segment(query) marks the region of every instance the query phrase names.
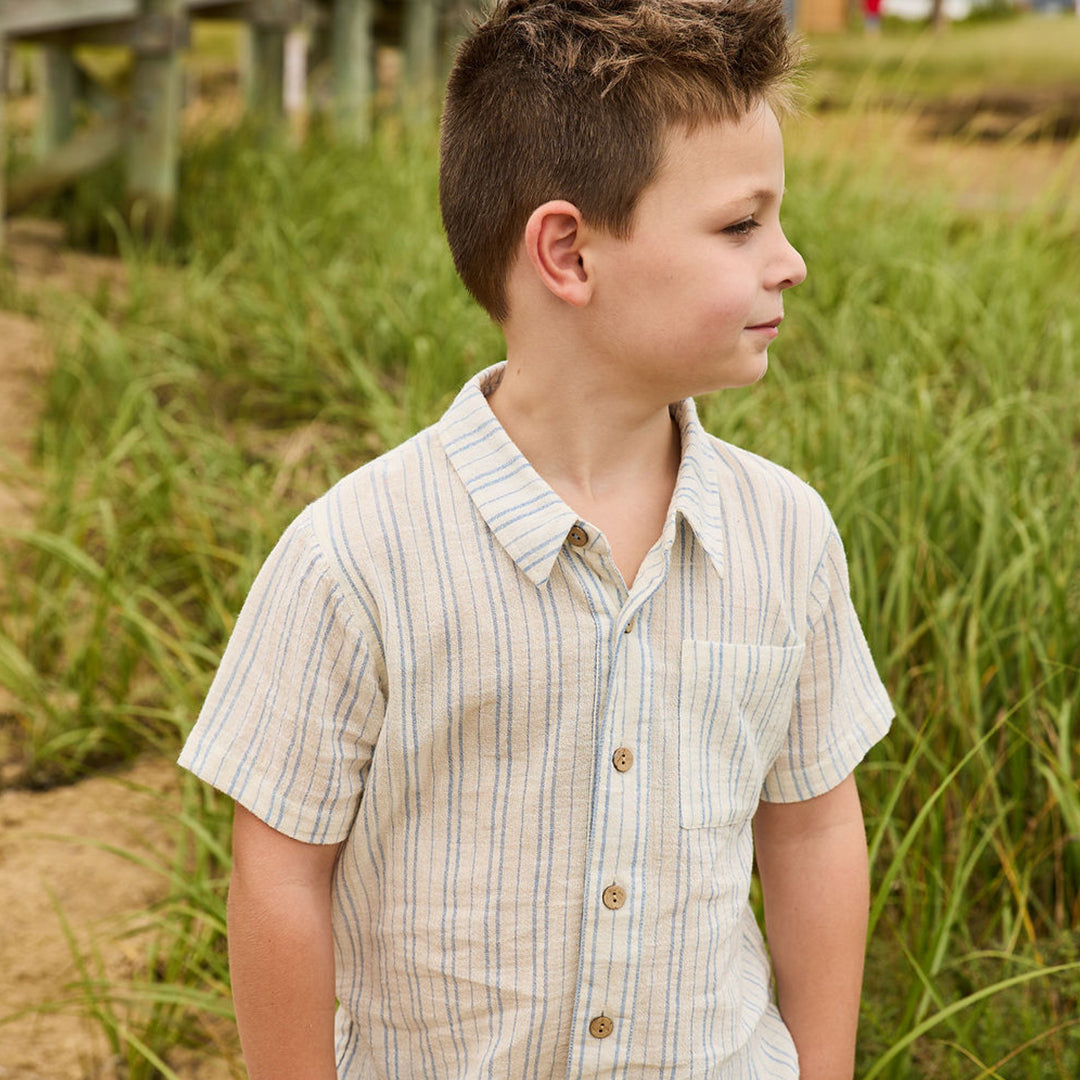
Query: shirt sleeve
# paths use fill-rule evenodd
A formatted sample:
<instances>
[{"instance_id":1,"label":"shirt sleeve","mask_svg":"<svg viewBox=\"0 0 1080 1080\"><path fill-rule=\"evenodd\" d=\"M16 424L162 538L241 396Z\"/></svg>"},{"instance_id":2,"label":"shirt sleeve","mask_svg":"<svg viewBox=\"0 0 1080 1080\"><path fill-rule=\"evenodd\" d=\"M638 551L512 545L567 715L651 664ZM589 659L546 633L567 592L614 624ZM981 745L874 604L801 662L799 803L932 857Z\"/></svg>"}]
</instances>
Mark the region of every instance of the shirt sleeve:
<instances>
[{"instance_id":1,"label":"shirt sleeve","mask_svg":"<svg viewBox=\"0 0 1080 1080\"><path fill-rule=\"evenodd\" d=\"M384 700L356 610L311 530L309 508L290 526L261 569L244 604L203 707L178 761L183 767L236 800L270 826L300 841L327 844L343 841L353 824L384 709Z\"/></svg>"},{"instance_id":2,"label":"shirt sleeve","mask_svg":"<svg viewBox=\"0 0 1080 1080\"><path fill-rule=\"evenodd\" d=\"M812 580L807 615L806 646L797 685L787 741L765 779L761 795L766 801L781 802L801 801L823 794L842 782L889 729L894 712L871 655L850 596L847 564L841 539L832 521L825 548Z\"/></svg>"}]
</instances>

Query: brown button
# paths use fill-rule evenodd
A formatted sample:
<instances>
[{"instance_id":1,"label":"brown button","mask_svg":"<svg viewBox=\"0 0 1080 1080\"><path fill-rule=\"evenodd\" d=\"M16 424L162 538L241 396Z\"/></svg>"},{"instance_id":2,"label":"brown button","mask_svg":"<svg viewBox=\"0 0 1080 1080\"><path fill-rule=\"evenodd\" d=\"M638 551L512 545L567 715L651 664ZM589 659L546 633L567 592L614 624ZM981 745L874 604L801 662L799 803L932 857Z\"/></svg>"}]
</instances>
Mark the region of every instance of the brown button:
<instances>
[{"instance_id":1,"label":"brown button","mask_svg":"<svg viewBox=\"0 0 1080 1080\"><path fill-rule=\"evenodd\" d=\"M570 530L567 537L570 544L576 547L584 547L588 542L589 538L587 532L579 526L575 524Z\"/></svg>"},{"instance_id":2,"label":"brown button","mask_svg":"<svg viewBox=\"0 0 1080 1080\"><path fill-rule=\"evenodd\" d=\"M600 1016L591 1020L589 1027L589 1031L592 1036L599 1039L605 1038L611 1034L614 1026L612 1020L605 1016Z\"/></svg>"},{"instance_id":3,"label":"brown button","mask_svg":"<svg viewBox=\"0 0 1080 1080\"><path fill-rule=\"evenodd\" d=\"M634 759L632 751L625 747L619 747L613 754L613 762L615 769L621 773L628 771L631 767Z\"/></svg>"},{"instance_id":4,"label":"brown button","mask_svg":"<svg viewBox=\"0 0 1080 1080\"><path fill-rule=\"evenodd\" d=\"M624 628L623 634L631 634L633 627L633 620L630 620Z\"/></svg>"},{"instance_id":5,"label":"brown button","mask_svg":"<svg viewBox=\"0 0 1080 1080\"><path fill-rule=\"evenodd\" d=\"M602 894L602 899L604 906L611 910L618 910L624 905L626 898L626 894L625 889L616 884L612 884L605 889Z\"/></svg>"}]
</instances>

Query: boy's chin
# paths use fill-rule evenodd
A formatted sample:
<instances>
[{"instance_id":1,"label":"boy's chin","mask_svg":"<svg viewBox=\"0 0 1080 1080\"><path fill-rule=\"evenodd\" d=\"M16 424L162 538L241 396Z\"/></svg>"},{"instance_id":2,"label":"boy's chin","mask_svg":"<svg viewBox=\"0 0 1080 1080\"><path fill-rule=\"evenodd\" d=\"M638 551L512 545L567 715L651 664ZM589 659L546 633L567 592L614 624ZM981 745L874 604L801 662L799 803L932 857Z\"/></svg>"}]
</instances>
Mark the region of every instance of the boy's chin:
<instances>
[{"instance_id":1,"label":"boy's chin","mask_svg":"<svg viewBox=\"0 0 1080 1080\"><path fill-rule=\"evenodd\" d=\"M764 351L755 361L747 364L738 374L738 379L729 383L725 388L735 389L754 385L764 377L768 369L768 355Z\"/></svg>"},{"instance_id":2,"label":"boy's chin","mask_svg":"<svg viewBox=\"0 0 1080 1080\"><path fill-rule=\"evenodd\" d=\"M764 359L760 367L752 370L748 369L736 375L730 375L725 379L703 388L696 390L688 396L697 397L707 394L733 390L744 389L752 386L763 379L767 372L768 364Z\"/></svg>"}]
</instances>

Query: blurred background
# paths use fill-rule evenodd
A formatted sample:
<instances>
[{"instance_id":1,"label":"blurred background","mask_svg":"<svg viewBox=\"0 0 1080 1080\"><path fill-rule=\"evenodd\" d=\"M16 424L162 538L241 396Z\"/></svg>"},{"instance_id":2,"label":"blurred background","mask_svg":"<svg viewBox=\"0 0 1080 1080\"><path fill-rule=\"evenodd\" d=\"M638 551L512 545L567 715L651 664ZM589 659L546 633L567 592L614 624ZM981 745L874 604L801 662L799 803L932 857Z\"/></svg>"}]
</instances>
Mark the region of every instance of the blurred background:
<instances>
[{"instance_id":1,"label":"blurred background","mask_svg":"<svg viewBox=\"0 0 1080 1080\"><path fill-rule=\"evenodd\" d=\"M232 1019L223 933L231 806L172 766L255 571L288 521L336 479L436 419L468 375L500 357L500 337L457 282L438 223L436 158L439 85L471 13L466 4L356 0L0 0L0 139L4 214L0 274L0 1078L242 1078ZM1074 1080L1080 1073L1080 66L1080 22L1071 3L946 0L796 0L788 10L807 47L801 113L788 119L787 232L810 266L760 385L703 399L702 416L713 433L777 460L815 484L832 507L848 551L856 606L899 713L893 732L859 771L872 857L873 905L858 1073L866 1080Z\"/></svg>"}]
</instances>

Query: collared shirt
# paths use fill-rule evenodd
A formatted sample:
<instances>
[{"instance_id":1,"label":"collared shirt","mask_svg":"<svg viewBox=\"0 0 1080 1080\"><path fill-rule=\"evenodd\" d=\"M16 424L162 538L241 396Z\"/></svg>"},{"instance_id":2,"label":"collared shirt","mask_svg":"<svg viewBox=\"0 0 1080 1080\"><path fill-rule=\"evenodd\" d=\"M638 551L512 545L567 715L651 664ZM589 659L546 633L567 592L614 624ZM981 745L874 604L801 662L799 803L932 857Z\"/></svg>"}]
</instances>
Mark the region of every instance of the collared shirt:
<instances>
[{"instance_id":1,"label":"collared shirt","mask_svg":"<svg viewBox=\"0 0 1080 1080\"><path fill-rule=\"evenodd\" d=\"M690 400L673 408L683 446L676 487L661 535L627 590L603 533L562 501L510 441L483 396L492 370L470 381L438 424L349 476L299 516L272 552L251 590L181 762L275 828L304 842L344 844L332 887L340 1078L682 1078L790 1080L799 1073L793 1043L770 997L770 967L749 902L752 859L751 819L760 799L795 802L823 793L842 781L889 726L890 708L850 602L843 549L827 509L812 489L784 469L713 438L702 429Z\"/></svg>"}]
</instances>

